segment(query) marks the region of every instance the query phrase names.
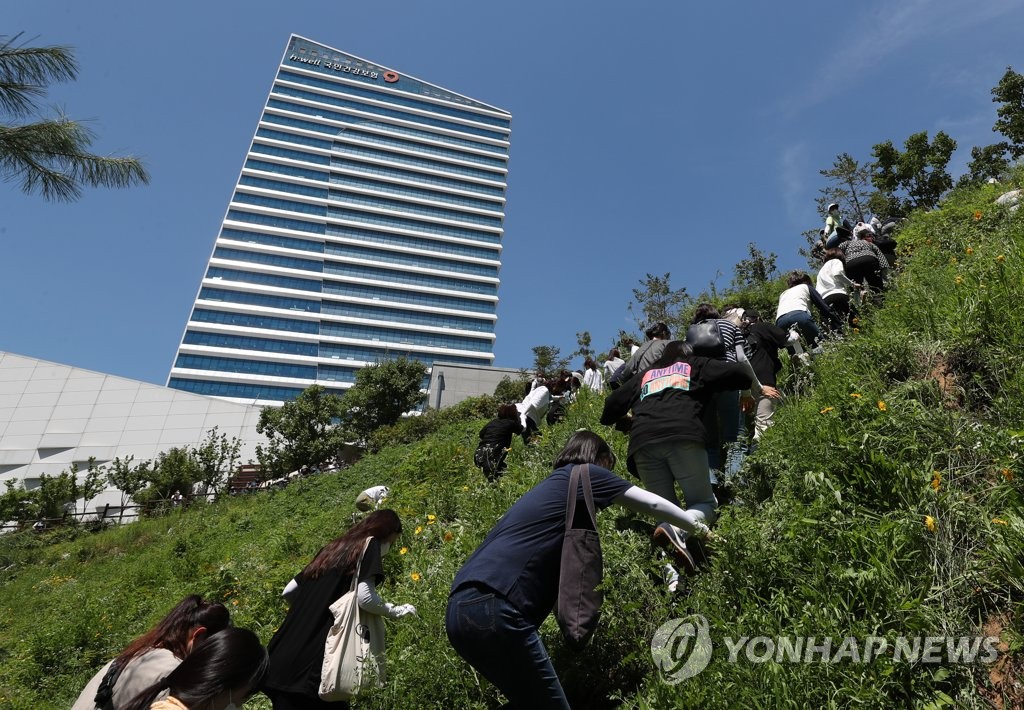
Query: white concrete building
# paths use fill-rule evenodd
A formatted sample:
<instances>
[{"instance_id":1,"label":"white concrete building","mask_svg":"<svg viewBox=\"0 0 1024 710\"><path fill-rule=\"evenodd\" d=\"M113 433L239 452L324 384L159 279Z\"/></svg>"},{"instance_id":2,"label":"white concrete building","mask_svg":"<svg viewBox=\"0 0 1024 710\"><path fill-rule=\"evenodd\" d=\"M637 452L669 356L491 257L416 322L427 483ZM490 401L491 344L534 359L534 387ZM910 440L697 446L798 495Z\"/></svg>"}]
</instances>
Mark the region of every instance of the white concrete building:
<instances>
[{"instance_id":1,"label":"white concrete building","mask_svg":"<svg viewBox=\"0 0 1024 710\"><path fill-rule=\"evenodd\" d=\"M92 456L100 466L118 457L134 456L136 463L155 458L159 453L175 447L193 447L202 443L211 429L241 440L241 463L255 458L255 446L266 441L256 430L261 408L227 401L0 351L0 485L13 478L29 489L38 486L41 474L56 475L76 464L83 472ZM112 489L90 502L98 509L120 503L120 494Z\"/></svg>"}]
</instances>

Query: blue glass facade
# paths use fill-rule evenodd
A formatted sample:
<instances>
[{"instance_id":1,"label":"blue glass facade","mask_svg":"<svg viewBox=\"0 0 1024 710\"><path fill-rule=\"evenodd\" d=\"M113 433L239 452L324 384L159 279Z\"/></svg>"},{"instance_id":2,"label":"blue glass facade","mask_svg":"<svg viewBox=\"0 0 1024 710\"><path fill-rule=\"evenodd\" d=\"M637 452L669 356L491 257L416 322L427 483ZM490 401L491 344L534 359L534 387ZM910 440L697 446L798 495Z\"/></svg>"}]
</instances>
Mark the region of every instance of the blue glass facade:
<instances>
[{"instance_id":1,"label":"blue glass facade","mask_svg":"<svg viewBox=\"0 0 1024 710\"><path fill-rule=\"evenodd\" d=\"M294 35L287 46L218 236L167 385L212 396L273 402L289 401L313 380L340 393L354 382L359 367L399 356L417 359L429 366L436 361L489 366L492 360L507 180L511 115L505 111Z\"/></svg>"}]
</instances>

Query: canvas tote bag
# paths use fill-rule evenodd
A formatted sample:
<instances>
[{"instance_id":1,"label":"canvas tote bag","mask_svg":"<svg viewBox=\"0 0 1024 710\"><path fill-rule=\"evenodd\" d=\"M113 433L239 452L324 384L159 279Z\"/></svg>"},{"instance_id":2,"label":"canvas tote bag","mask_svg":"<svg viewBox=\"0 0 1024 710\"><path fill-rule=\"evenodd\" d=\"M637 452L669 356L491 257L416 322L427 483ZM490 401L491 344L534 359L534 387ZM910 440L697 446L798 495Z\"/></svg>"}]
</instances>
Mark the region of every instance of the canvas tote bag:
<instances>
[{"instance_id":1,"label":"canvas tote bag","mask_svg":"<svg viewBox=\"0 0 1024 710\"><path fill-rule=\"evenodd\" d=\"M359 608L357 590L362 559L372 538L367 537L357 564L350 589L329 607L334 619L334 623L327 635L318 697L328 702L351 700L361 689L385 682L384 652L385 644L383 619L378 615L365 612Z\"/></svg>"},{"instance_id":2,"label":"canvas tote bag","mask_svg":"<svg viewBox=\"0 0 1024 710\"><path fill-rule=\"evenodd\" d=\"M603 594L598 588L603 578L603 558L597 528L596 513L591 486L588 465L577 465L571 470L566 507L565 534L562 549L556 617L564 638L573 646L582 647L588 642L598 625ZM583 527L573 528L577 499L577 493L581 486L588 515Z\"/></svg>"}]
</instances>

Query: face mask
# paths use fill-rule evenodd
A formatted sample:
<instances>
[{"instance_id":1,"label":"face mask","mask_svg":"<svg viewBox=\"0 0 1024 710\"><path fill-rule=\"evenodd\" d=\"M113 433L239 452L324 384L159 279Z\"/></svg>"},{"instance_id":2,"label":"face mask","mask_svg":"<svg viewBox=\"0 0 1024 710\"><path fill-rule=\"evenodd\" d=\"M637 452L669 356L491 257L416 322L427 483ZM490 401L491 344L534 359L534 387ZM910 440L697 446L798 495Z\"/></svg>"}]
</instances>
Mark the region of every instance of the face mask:
<instances>
[{"instance_id":1,"label":"face mask","mask_svg":"<svg viewBox=\"0 0 1024 710\"><path fill-rule=\"evenodd\" d=\"M386 555L391 548L391 542L385 542L381 544L381 554Z\"/></svg>"}]
</instances>

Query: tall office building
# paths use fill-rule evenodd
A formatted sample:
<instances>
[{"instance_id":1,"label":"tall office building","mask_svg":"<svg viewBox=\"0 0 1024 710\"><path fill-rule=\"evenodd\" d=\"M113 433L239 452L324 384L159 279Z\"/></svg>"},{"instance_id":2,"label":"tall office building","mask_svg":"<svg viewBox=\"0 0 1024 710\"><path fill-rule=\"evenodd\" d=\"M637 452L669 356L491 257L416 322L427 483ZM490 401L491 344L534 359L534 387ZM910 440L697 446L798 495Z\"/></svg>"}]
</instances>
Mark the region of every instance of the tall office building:
<instances>
[{"instance_id":1,"label":"tall office building","mask_svg":"<svg viewBox=\"0 0 1024 710\"><path fill-rule=\"evenodd\" d=\"M505 111L293 34L288 43L217 239L167 383L172 388L248 402L275 403L290 400L314 382L339 392L352 385L358 368L400 355L431 363L492 364L511 116Z\"/></svg>"}]
</instances>

